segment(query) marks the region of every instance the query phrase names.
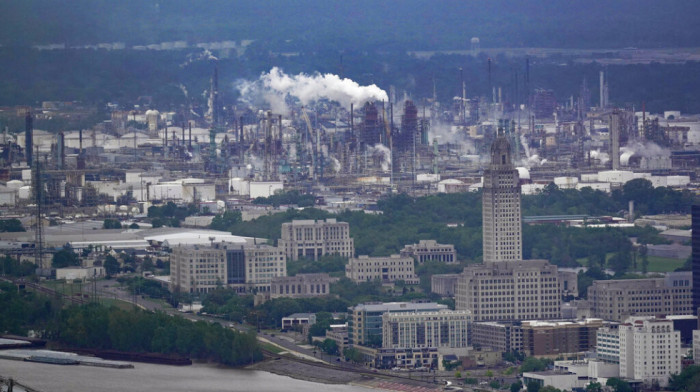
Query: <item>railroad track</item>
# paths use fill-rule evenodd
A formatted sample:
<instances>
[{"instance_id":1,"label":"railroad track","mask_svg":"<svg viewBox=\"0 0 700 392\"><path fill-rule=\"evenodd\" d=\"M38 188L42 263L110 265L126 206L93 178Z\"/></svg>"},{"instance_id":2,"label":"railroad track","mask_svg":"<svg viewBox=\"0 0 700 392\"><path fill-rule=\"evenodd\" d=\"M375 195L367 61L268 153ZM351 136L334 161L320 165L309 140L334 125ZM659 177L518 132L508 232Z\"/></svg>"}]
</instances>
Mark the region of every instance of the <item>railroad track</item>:
<instances>
[{"instance_id":1,"label":"railroad track","mask_svg":"<svg viewBox=\"0 0 700 392\"><path fill-rule=\"evenodd\" d=\"M396 380L408 380L434 387L436 384L416 378L411 378L405 375L397 374L392 374L375 370L370 370L362 368L339 366L324 362L313 361L291 355L285 356L280 355L268 350L261 348L264 356L269 359L283 359L320 368L330 369L340 371L345 371L370 377L381 378Z\"/></svg>"},{"instance_id":2,"label":"railroad track","mask_svg":"<svg viewBox=\"0 0 700 392\"><path fill-rule=\"evenodd\" d=\"M36 283L18 279L0 278L2 280L11 283L15 285L19 288L28 288L34 291L38 292L54 297L60 297L65 300L73 304L79 305L84 304L87 302L81 295L80 297L68 295L49 288Z\"/></svg>"}]
</instances>

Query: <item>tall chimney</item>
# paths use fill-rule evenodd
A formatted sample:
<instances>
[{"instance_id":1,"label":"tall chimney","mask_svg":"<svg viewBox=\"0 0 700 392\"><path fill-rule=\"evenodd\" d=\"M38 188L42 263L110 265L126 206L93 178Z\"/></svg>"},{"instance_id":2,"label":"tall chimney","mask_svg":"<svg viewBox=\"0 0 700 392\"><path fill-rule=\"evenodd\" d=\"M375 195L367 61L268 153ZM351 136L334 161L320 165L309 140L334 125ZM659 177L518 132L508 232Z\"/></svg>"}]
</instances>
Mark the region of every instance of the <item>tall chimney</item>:
<instances>
[{"instance_id":1,"label":"tall chimney","mask_svg":"<svg viewBox=\"0 0 700 392\"><path fill-rule=\"evenodd\" d=\"M605 99L605 92L604 94L605 86L605 80L604 71L600 71L599 78L599 82L600 96L599 101L600 99L600 109L604 109L606 104Z\"/></svg>"},{"instance_id":2,"label":"tall chimney","mask_svg":"<svg viewBox=\"0 0 700 392\"><path fill-rule=\"evenodd\" d=\"M238 138L239 143L242 143L244 140L244 135L243 120L243 116L240 116L239 121L239 140Z\"/></svg>"},{"instance_id":3,"label":"tall chimney","mask_svg":"<svg viewBox=\"0 0 700 392\"><path fill-rule=\"evenodd\" d=\"M25 154L27 165L31 167L33 162L33 120L31 112L27 111L25 118Z\"/></svg>"},{"instance_id":4,"label":"tall chimney","mask_svg":"<svg viewBox=\"0 0 700 392\"><path fill-rule=\"evenodd\" d=\"M628 220L630 223L634 221L634 200L630 200L628 203L628 212L629 216Z\"/></svg>"},{"instance_id":5,"label":"tall chimney","mask_svg":"<svg viewBox=\"0 0 700 392\"><path fill-rule=\"evenodd\" d=\"M615 109L610 117L610 130L609 130L611 146L611 150L612 170L619 170L620 166L620 148L619 144L620 136L620 114L619 110Z\"/></svg>"}]
</instances>

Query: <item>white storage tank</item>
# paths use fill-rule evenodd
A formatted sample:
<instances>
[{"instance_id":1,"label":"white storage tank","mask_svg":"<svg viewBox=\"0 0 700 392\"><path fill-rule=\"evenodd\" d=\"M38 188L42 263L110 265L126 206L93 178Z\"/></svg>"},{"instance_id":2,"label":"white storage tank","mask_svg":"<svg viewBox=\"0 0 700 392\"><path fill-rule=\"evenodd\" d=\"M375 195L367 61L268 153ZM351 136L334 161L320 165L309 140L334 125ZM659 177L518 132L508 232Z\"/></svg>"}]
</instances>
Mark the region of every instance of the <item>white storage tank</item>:
<instances>
[{"instance_id":1,"label":"white storage tank","mask_svg":"<svg viewBox=\"0 0 700 392\"><path fill-rule=\"evenodd\" d=\"M546 186L545 184L540 184L534 183L532 184L523 184L521 187L521 193L524 195L535 195L540 193L544 190Z\"/></svg>"},{"instance_id":2,"label":"white storage tank","mask_svg":"<svg viewBox=\"0 0 700 392\"><path fill-rule=\"evenodd\" d=\"M32 197L32 193L31 186L23 186L19 188L18 193L18 197L21 199L29 199Z\"/></svg>"},{"instance_id":3,"label":"white storage tank","mask_svg":"<svg viewBox=\"0 0 700 392\"><path fill-rule=\"evenodd\" d=\"M611 191L611 184L609 183L605 183L595 182L593 183L581 183L577 184L576 189L580 190L586 187L590 187L591 189L596 190L602 191L608 193Z\"/></svg>"},{"instance_id":4,"label":"white storage tank","mask_svg":"<svg viewBox=\"0 0 700 392\"><path fill-rule=\"evenodd\" d=\"M654 188L667 186L667 177L663 176L653 176L648 180L650 180Z\"/></svg>"},{"instance_id":5,"label":"white storage tank","mask_svg":"<svg viewBox=\"0 0 700 392\"><path fill-rule=\"evenodd\" d=\"M12 189L18 189L24 186L24 182L19 180L11 180L6 183L6 187Z\"/></svg>"},{"instance_id":6,"label":"white storage tank","mask_svg":"<svg viewBox=\"0 0 700 392\"><path fill-rule=\"evenodd\" d=\"M250 182L250 198L254 199L258 197L268 197L275 194L278 191L283 191L283 183L278 181L267 181L263 182Z\"/></svg>"},{"instance_id":7,"label":"white storage tank","mask_svg":"<svg viewBox=\"0 0 700 392\"><path fill-rule=\"evenodd\" d=\"M587 182L585 183L592 182L590 183L599 181L598 180L598 174L596 173L592 173L594 174L581 174L581 182Z\"/></svg>"},{"instance_id":8,"label":"white storage tank","mask_svg":"<svg viewBox=\"0 0 700 392\"><path fill-rule=\"evenodd\" d=\"M416 179L417 182L428 182L432 183L440 181L440 175L438 174L424 173L420 174L417 174Z\"/></svg>"},{"instance_id":9,"label":"white storage tank","mask_svg":"<svg viewBox=\"0 0 700 392\"><path fill-rule=\"evenodd\" d=\"M634 179L634 173L630 171L612 170L608 171L603 171L598 173L598 182L618 183L623 184L633 179Z\"/></svg>"},{"instance_id":10,"label":"white storage tank","mask_svg":"<svg viewBox=\"0 0 700 392\"><path fill-rule=\"evenodd\" d=\"M182 192L183 186L178 182L167 182L150 185L149 188L150 200L178 200L182 199Z\"/></svg>"},{"instance_id":11,"label":"white storage tank","mask_svg":"<svg viewBox=\"0 0 700 392\"><path fill-rule=\"evenodd\" d=\"M672 187L682 187L686 186L690 183L690 179L689 176L673 175L671 176L667 176L667 186Z\"/></svg>"},{"instance_id":12,"label":"white storage tank","mask_svg":"<svg viewBox=\"0 0 700 392\"><path fill-rule=\"evenodd\" d=\"M559 188L564 189L575 189L579 181L577 177L573 177L565 176L563 177L555 177L553 180L554 184L558 186Z\"/></svg>"},{"instance_id":13,"label":"white storage tank","mask_svg":"<svg viewBox=\"0 0 700 392\"><path fill-rule=\"evenodd\" d=\"M246 196L250 194L250 189L249 184L250 184L248 180L241 178L231 178L229 181L229 191L231 194L238 195Z\"/></svg>"}]
</instances>

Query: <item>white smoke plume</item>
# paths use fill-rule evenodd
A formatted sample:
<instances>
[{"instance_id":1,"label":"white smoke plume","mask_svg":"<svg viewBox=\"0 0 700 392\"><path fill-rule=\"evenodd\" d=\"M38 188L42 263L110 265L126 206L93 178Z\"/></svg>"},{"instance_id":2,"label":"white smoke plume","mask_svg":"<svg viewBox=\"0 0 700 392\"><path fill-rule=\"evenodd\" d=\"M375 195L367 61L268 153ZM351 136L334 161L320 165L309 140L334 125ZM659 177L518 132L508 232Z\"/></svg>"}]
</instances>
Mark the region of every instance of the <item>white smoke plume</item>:
<instances>
[{"instance_id":1,"label":"white smoke plume","mask_svg":"<svg viewBox=\"0 0 700 392\"><path fill-rule=\"evenodd\" d=\"M530 168L544 165L547 161L547 159L541 159L538 154L536 154L530 155L529 150L526 149L527 158L523 159L519 162L520 165L529 169Z\"/></svg>"},{"instance_id":2,"label":"white smoke plume","mask_svg":"<svg viewBox=\"0 0 700 392\"><path fill-rule=\"evenodd\" d=\"M520 140L521 144L525 151L527 159L529 160L531 156L527 139L524 134L520 134Z\"/></svg>"},{"instance_id":3,"label":"white smoke plume","mask_svg":"<svg viewBox=\"0 0 700 392\"><path fill-rule=\"evenodd\" d=\"M626 145L620 148L621 155L620 158L620 164L627 166L631 157L635 155L646 158L650 158L661 157L666 158L670 157L671 153L669 149L662 147L655 143L648 141L644 142L637 140L632 140Z\"/></svg>"},{"instance_id":4,"label":"white smoke plume","mask_svg":"<svg viewBox=\"0 0 700 392\"><path fill-rule=\"evenodd\" d=\"M372 160L375 166L381 167L383 172L387 172L390 170L391 160L391 153L390 149L385 146L381 144L377 144L373 147L368 147L368 153Z\"/></svg>"},{"instance_id":5,"label":"white smoke plume","mask_svg":"<svg viewBox=\"0 0 700 392\"><path fill-rule=\"evenodd\" d=\"M439 144L447 144L447 143L460 145L464 154L476 154L477 152L476 148L472 140L461 130L454 128L450 125L439 122L432 122L429 131L429 140L432 144L432 139L437 139Z\"/></svg>"},{"instance_id":6,"label":"white smoke plume","mask_svg":"<svg viewBox=\"0 0 700 392\"><path fill-rule=\"evenodd\" d=\"M608 153L602 152L598 149L599 150L591 150L590 152L590 156L592 159L596 159L600 161L600 163L604 165L605 164L610 160L609 155Z\"/></svg>"},{"instance_id":7,"label":"white smoke plume","mask_svg":"<svg viewBox=\"0 0 700 392\"><path fill-rule=\"evenodd\" d=\"M347 108L352 103L358 106L370 101L389 100L386 92L375 85L361 86L355 81L332 74L323 74L317 73L310 75L305 74L287 75L279 67L274 67L267 73L263 73L258 80L252 82L248 81L238 81L237 86L241 93L242 100L249 103L253 103L261 99L269 104L276 113L289 113L286 101L289 98L295 98L303 105L307 106L321 99L326 99L337 102Z\"/></svg>"},{"instance_id":8,"label":"white smoke plume","mask_svg":"<svg viewBox=\"0 0 700 392\"><path fill-rule=\"evenodd\" d=\"M336 157L331 156L330 158L331 162L331 171L335 173L339 173L341 170L342 166L338 159L334 158Z\"/></svg>"}]
</instances>

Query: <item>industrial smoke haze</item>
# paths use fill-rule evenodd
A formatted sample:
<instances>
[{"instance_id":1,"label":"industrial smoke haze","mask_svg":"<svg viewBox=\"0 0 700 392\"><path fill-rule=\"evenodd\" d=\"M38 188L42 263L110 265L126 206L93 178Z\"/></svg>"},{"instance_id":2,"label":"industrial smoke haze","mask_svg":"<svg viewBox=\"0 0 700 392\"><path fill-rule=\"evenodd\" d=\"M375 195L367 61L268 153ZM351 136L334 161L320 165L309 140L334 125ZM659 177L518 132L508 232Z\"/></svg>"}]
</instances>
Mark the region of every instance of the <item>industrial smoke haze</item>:
<instances>
[{"instance_id":1,"label":"industrial smoke haze","mask_svg":"<svg viewBox=\"0 0 700 392\"><path fill-rule=\"evenodd\" d=\"M390 170L391 160L391 152L389 148L381 144L377 144L374 146L368 146L368 155L372 158L374 166L381 167L382 172L387 172Z\"/></svg>"},{"instance_id":2,"label":"industrial smoke haze","mask_svg":"<svg viewBox=\"0 0 700 392\"><path fill-rule=\"evenodd\" d=\"M261 74L260 78L255 81L238 81L237 87L241 93L241 100L250 104L255 104L262 101L267 103L274 113L289 114L289 108L287 102L288 98L297 99L302 105L307 106L319 100L324 99L337 102L344 107L348 109L351 103L360 106L367 102L374 101L388 101L387 93L375 85L363 86L348 78L341 78L336 75L315 73L311 75L304 74L288 75L277 67L273 67L269 72Z\"/></svg>"},{"instance_id":3,"label":"industrial smoke haze","mask_svg":"<svg viewBox=\"0 0 700 392\"><path fill-rule=\"evenodd\" d=\"M629 159L634 155L646 158L662 157L666 158L671 156L671 151L652 142L648 141L643 142L638 140L633 140L626 145L620 148L621 155L620 156L620 163L625 166L629 164Z\"/></svg>"}]
</instances>

